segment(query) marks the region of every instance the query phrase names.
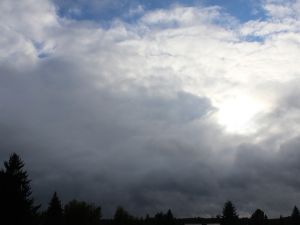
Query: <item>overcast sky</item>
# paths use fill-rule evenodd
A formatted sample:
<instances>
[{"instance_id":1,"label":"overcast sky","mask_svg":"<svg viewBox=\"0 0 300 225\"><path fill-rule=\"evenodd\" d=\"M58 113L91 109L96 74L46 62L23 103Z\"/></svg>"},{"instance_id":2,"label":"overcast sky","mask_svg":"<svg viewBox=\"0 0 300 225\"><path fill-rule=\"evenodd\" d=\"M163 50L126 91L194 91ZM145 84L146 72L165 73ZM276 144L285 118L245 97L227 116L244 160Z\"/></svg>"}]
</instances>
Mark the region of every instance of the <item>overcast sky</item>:
<instances>
[{"instance_id":1,"label":"overcast sky","mask_svg":"<svg viewBox=\"0 0 300 225\"><path fill-rule=\"evenodd\" d=\"M271 217L290 214L294 205L300 205L300 0L220 0L208 1L184 0L180 1L113 0L65 0L0 0L0 162L8 159L10 153L17 152L24 160L32 181L33 193L37 201L46 206L53 192L57 191L64 203L74 198L101 204L105 218L111 216L116 206L121 205L136 215L144 215L171 208L176 216L214 216L220 213L225 200L232 200L241 215L247 215L260 207Z\"/></svg>"}]
</instances>

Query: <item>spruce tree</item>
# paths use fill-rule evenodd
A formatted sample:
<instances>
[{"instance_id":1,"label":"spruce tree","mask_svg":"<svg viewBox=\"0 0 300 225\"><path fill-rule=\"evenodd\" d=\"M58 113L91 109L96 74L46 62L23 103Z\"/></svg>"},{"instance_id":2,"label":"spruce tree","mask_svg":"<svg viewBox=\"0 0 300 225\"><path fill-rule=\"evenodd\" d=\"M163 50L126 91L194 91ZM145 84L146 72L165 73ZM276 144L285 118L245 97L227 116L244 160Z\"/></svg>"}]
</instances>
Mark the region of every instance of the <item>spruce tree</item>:
<instances>
[{"instance_id":1,"label":"spruce tree","mask_svg":"<svg viewBox=\"0 0 300 225\"><path fill-rule=\"evenodd\" d=\"M46 220L45 224L48 225L62 225L63 223L63 211L61 202L58 197L56 192L54 192L54 193L48 207L46 214Z\"/></svg>"},{"instance_id":2,"label":"spruce tree","mask_svg":"<svg viewBox=\"0 0 300 225\"><path fill-rule=\"evenodd\" d=\"M4 162L4 168L0 172L0 217L3 223L0 224L13 225L30 225L34 224L34 222L37 210L39 207L34 205L34 200L31 196L32 194L30 185L30 181L26 170L24 170L24 163L19 156L15 152L10 156L9 160Z\"/></svg>"},{"instance_id":3,"label":"spruce tree","mask_svg":"<svg viewBox=\"0 0 300 225\"><path fill-rule=\"evenodd\" d=\"M298 208L295 206L293 209L291 216L291 220L293 221L291 221L292 225L299 225L300 223L300 214Z\"/></svg>"},{"instance_id":4,"label":"spruce tree","mask_svg":"<svg viewBox=\"0 0 300 225\"><path fill-rule=\"evenodd\" d=\"M300 214L298 208L295 206L294 205L293 211L291 215L292 218L300 218Z\"/></svg>"},{"instance_id":5,"label":"spruce tree","mask_svg":"<svg viewBox=\"0 0 300 225\"><path fill-rule=\"evenodd\" d=\"M236 211L236 209L231 201L227 201L224 206L223 210L222 221L222 225L236 225L238 222L238 215Z\"/></svg>"}]
</instances>

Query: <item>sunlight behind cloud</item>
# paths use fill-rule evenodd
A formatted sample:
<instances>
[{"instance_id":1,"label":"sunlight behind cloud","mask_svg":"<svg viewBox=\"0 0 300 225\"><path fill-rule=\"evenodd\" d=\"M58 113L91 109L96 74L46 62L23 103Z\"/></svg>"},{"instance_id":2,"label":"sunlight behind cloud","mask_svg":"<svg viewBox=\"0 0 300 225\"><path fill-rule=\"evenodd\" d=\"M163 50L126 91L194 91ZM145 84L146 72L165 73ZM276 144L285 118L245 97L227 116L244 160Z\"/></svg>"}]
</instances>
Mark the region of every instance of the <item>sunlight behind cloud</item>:
<instances>
[{"instance_id":1,"label":"sunlight behind cloud","mask_svg":"<svg viewBox=\"0 0 300 225\"><path fill-rule=\"evenodd\" d=\"M219 110L217 112L217 119L219 123L225 127L226 131L233 133L237 133L244 134L251 133L256 131L258 126L255 121L256 116L263 111L263 107L262 103L254 99L247 96L240 96L225 100L218 105Z\"/></svg>"}]
</instances>

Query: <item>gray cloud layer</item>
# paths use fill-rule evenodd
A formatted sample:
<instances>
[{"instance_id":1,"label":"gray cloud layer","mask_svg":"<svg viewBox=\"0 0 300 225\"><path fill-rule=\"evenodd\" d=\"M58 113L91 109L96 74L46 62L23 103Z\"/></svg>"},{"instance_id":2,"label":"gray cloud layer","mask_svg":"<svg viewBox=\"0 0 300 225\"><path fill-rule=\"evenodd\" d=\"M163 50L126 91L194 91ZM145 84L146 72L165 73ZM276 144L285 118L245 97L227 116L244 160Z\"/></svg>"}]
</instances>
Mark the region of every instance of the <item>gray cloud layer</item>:
<instances>
[{"instance_id":1,"label":"gray cloud layer","mask_svg":"<svg viewBox=\"0 0 300 225\"><path fill-rule=\"evenodd\" d=\"M174 6L169 9L146 12L136 24L128 24L122 21L114 21L108 30L91 21L74 21L58 17L53 3L46 0L34 5L31 0L25 0L17 6L14 1L5 0L0 3L0 111L0 160L6 160L10 152L17 151L24 159L33 181L34 193L38 200L46 204L53 191L57 190L65 201L75 198L96 202L103 206L105 216L110 216L117 205L123 205L138 216L172 208L177 216L203 215L208 216L220 213L222 204L229 199L235 202L241 215L247 215L259 207L272 216L287 214L300 199L299 158L299 90L299 22L292 12L287 12L286 19L276 18L274 12L285 5L265 0L263 5L271 17L265 21L251 21L245 24L239 24L228 15L224 15L218 7L207 8ZM229 132L226 127L232 125L232 119L245 120L240 115L248 111L252 113L249 118L254 121L251 132ZM262 36L264 42L249 42L244 40L250 35ZM231 117L226 114L228 106L234 109ZM217 119L224 114L227 121L223 124ZM220 19L226 20L228 26L220 25ZM238 129L246 131L239 123Z\"/></svg>"}]
</instances>

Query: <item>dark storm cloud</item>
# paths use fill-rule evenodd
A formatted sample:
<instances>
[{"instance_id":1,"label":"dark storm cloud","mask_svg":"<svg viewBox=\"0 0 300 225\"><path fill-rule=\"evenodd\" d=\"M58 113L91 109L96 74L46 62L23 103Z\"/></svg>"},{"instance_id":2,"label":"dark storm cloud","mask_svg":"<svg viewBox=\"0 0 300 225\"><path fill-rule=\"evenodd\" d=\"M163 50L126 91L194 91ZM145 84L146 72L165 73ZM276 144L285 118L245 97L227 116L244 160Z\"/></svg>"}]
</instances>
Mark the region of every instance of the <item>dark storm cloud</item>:
<instances>
[{"instance_id":1,"label":"dark storm cloud","mask_svg":"<svg viewBox=\"0 0 300 225\"><path fill-rule=\"evenodd\" d=\"M125 92L97 87L92 79L86 81L85 77L79 73L76 65L56 59L49 59L41 63L37 68L20 71L2 65L1 72L1 150L1 159L7 158L8 154L13 151L19 152L25 159L31 172L34 185L38 197L45 202L52 191L58 189L65 198L79 197L102 202L104 206L121 204L131 206L134 211L141 207L141 200L149 199L146 207L151 208L156 204L152 211L159 207L159 203L155 202L155 198L163 192L177 193L194 192L204 195L209 193L208 187L198 187L198 183L191 185L194 176L205 177L209 171L207 160L211 157L203 142L204 135L200 133L202 128L193 128L193 123L198 123L205 128L205 124L201 125L203 118L213 109L206 98L200 98L184 92L175 92L170 96L149 95L146 90L132 90ZM188 139L193 130L196 137L193 142ZM200 172L192 173L200 164L202 168ZM162 198L161 203L168 204ZM199 155L203 155L206 160L202 159Z\"/></svg>"}]
</instances>

